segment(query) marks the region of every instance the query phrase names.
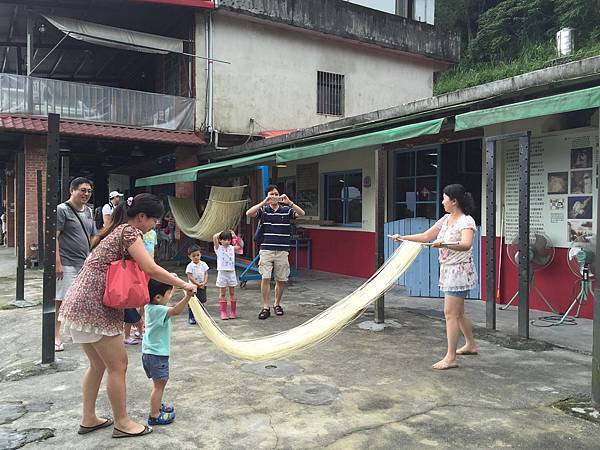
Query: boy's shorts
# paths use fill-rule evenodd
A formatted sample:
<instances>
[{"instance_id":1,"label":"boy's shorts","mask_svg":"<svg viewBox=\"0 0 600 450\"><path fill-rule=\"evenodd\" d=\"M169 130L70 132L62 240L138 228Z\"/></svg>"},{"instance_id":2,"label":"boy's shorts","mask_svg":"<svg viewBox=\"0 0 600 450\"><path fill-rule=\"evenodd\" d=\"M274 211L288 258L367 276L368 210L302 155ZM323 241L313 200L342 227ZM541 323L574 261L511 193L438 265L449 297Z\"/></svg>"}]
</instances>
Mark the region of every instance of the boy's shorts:
<instances>
[{"instance_id":1,"label":"boy's shorts","mask_svg":"<svg viewBox=\"0 0 600 450\"><path fill-rule=\"evenodd\" d=\"M262 279L271 279L272 273L274 273L275 279L277 281L284 282L288 281L290 270L289 260L288 258L289 252L284 251L260 250L259 269Z\"/></svg>"},{"instance_id":2,"label":"boy's shorts","mask_svg":"<svg viewBox=\"0 0 600 450\"><path fill-rule=\"evenodd\" d=\"M169 377L169 356L161 356L142 353L142 359L143 367L148 378L155 380L167 380Z\"/></svg>"},{"instance_id":3,"label":"boy's shorts","mask_svg":"<svg viewBox=\"0 0 600 450\"><path fill-rule=\"evenodd\" d=\"M137 310L138 309L132 308L126 308L128 309L124 309L124 322L129 324L133 324L137 323L141 320L141 316Z\"/></svg>"},{"instance_id":4,"label":"boy's shorts","mask_svg":"<svg viewBox=\"0 0 600 450\"><path fill-rule=\"evenodd\" d=\"M220 270L217 275L216 286L222 288L229 287L233 287L237 286L238 282L237 281L236 272L232 270Z\"/></svg>"}]
</instances>

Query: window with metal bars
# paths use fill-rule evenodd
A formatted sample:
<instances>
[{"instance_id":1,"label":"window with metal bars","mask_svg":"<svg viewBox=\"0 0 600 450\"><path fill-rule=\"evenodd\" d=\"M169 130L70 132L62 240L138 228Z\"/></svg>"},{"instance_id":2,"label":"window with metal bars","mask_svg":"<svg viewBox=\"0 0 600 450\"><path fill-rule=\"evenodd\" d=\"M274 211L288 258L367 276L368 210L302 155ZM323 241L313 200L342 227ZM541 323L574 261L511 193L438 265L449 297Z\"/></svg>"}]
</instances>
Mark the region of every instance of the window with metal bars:
<instances>
[{"instance_id":1,"label":"window with metal bars","mask_svg":"<svg viewBox=\"0 0 600 450\"><path fill-rule=\"evenodd\" d=\"M320 114L343 116L344 114L344 102L345 98L344 91L344 76L345 75L319 71L317 73L317 113Z\"/></svg>"}]
</instances>

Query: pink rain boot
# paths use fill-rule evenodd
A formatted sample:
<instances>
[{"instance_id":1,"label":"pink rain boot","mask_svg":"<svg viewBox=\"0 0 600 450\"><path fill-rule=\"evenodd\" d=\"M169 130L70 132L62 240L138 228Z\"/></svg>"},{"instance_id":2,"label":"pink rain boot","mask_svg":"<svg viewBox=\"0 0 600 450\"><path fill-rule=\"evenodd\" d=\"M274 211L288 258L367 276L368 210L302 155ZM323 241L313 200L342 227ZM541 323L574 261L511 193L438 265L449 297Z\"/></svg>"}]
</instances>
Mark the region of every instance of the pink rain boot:
<instances>
[{"instance_id":1,"label":"pink rain boot","mask_svg":"<svg viewBox=\"0 0 600 450\"><path fill-rule=\"evenodd\" d=\"M221 298L219 299L220 309L220 316L221 320L228 320L227 307L227 301L225 298Z\"/></svg>"},{"instance_id":2,"label":"pink rain boot","mask_svg":"<svg viewBox=\"0 0 600 450\"><path fill-rule=\"evenodd\" d=\"M236 317L236 311L237 301L236 297L231 297L230 301L231 305L229 316L229 319L235 319Z\"/></svg>"}]
</instances>

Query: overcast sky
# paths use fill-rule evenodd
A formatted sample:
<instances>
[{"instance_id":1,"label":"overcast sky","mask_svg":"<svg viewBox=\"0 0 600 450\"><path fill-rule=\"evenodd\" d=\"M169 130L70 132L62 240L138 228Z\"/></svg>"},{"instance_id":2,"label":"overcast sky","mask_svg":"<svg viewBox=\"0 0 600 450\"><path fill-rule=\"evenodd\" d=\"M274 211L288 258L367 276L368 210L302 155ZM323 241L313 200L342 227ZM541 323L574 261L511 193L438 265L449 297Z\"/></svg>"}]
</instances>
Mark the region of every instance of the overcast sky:
<instances>
[{"instance_id":1,"label":"overcast sky","mask_svg":"<svg viewBox=\"0 0 600 450\"><path fill-rule=\"evenodd\" d=\"M369 7L375 9L391 13L395 13L395 0L349 0L350 2L361 5Z\"/></svg>"}]
</instances>

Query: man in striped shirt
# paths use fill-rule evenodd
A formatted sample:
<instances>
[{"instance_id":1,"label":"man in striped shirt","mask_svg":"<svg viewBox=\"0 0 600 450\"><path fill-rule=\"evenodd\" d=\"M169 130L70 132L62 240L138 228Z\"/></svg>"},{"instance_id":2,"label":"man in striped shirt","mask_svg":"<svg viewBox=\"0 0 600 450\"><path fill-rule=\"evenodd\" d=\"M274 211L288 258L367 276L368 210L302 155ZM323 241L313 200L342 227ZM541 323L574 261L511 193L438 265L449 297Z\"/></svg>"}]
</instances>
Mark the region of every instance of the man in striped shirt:
<instances>
[{"instance_id":1,"label":"man in striped shirt","mask_svg":"<svg viewBox=\"0 0 600 450\"><path fill-rule=\"evenodd\" d=\"M280 195L276 185L269 185L266 190L267 196L263 201L249 209L246 214L250 217L258 216L262 223L264 237L260 247L259 271L261 276L262 309L259 314L258 318L264 320L270 316L269 298L270 294L270 281L274 272L276 283L275 288L274 313L282 316L284 312L280 304L284 288L284 283L288 281L290 270L288 255L291 230L291 220L305 215L304 210L294 203L285 194Z\"/></svg>"}]
</instances>

